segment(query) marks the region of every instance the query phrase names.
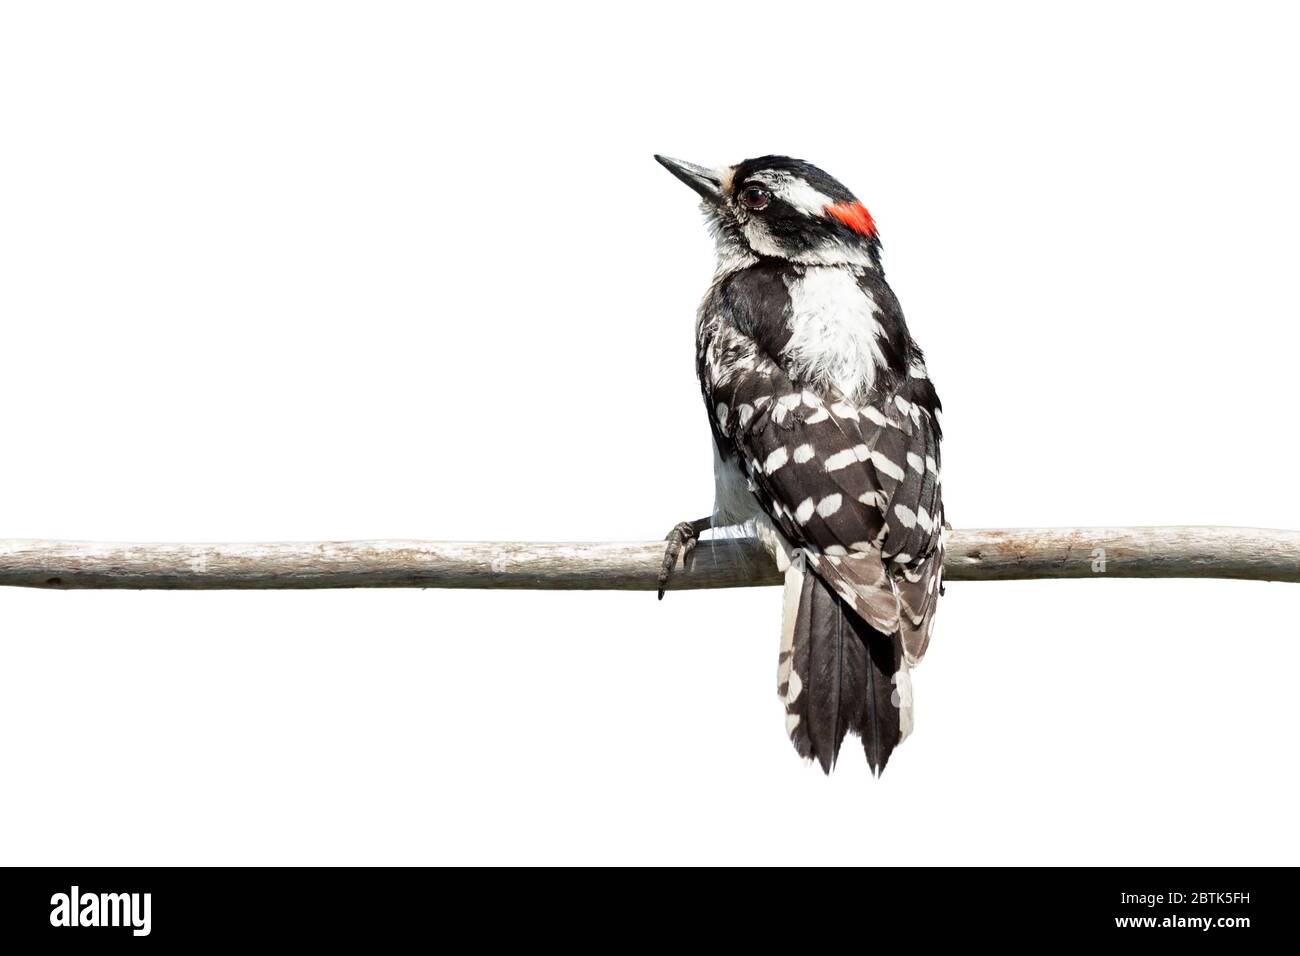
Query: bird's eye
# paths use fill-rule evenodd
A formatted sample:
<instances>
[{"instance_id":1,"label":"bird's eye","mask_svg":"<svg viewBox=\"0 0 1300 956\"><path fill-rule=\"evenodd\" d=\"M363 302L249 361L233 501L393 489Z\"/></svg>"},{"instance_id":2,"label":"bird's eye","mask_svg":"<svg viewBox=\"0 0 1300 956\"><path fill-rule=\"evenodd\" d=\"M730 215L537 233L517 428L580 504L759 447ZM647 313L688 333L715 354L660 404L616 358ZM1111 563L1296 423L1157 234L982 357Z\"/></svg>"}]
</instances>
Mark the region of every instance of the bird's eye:
<instances>
[{"instance_id":1,"label":"bird's eye","mask_svg":"<svg viewBox=\"0 0 1300 956\"><path fill-rule=\"evenodd\" d=\"M741 191L738 198L745 207L751 210L760 210L768 205L771 195L767 190L757 186L748 186Z\"/></svg>"}]
</instances>

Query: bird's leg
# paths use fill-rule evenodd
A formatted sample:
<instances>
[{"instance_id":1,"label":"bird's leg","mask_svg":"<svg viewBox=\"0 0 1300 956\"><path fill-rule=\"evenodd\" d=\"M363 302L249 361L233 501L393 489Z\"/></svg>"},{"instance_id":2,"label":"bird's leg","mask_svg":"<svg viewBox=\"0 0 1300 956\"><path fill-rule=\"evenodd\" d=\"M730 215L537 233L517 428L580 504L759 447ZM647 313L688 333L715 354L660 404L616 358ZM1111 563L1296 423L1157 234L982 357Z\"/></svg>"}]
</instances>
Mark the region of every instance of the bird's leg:
<instances>
[{"instance_id":1,"label":"bird's leg","mask_svg":"<svg viewBox=\"0 0 1300 956\"><path fill-rule=\"evenodd\" d=\"M713 527L713 517L709 517L681 522L674 527L664 539L667 543L658 580L659 585L658 598L662 600L669 580L676 565L680 553L684 567L689 569L699 534Z\"/></svg>"}]
</instances>

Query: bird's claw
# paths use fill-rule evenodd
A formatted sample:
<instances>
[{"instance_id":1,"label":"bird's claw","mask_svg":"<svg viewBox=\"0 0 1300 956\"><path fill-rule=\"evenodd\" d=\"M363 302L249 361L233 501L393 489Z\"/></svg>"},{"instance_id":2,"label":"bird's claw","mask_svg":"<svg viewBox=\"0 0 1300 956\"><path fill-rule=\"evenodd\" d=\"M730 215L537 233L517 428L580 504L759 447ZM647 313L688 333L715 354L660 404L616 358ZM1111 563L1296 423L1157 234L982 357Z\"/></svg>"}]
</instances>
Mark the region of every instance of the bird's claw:
<instances>
[{"instance_id":1,"label":"bird's claw","mask_svg":"<svg viewBox=\"0 0 1300 956\"><path fill-rule=\"evenodd\" d=\"M662 564L658 577L658 599L662 601L669 580L676 566L679 554L682 560L683 567L689 570L698 541L698 531L694 522L684 521L674 527L665 537L666 545Z\"/></svg>"}]
</instances>

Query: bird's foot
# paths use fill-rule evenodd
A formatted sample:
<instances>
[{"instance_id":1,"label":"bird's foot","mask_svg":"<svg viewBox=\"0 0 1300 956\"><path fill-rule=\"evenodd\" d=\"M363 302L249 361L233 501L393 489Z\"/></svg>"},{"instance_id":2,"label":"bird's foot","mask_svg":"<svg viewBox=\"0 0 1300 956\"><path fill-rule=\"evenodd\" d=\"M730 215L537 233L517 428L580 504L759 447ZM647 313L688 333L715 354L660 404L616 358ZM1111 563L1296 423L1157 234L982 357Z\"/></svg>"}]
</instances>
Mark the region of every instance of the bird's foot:
<instances>
[{"instance_id":1,"label":"bird's foot","mask_svg":"<svg viewBox=\"0 0 1300 956\"><path fill-rule=\"evenodd\" d=\"M676 525L665 538L666 544L662 565L658 578L658 599L662 600L669 580L676 566L680 554L683 566L689 570L700 533L712 527L712 517L683 522Z\"/></svg>"}]
</instances>

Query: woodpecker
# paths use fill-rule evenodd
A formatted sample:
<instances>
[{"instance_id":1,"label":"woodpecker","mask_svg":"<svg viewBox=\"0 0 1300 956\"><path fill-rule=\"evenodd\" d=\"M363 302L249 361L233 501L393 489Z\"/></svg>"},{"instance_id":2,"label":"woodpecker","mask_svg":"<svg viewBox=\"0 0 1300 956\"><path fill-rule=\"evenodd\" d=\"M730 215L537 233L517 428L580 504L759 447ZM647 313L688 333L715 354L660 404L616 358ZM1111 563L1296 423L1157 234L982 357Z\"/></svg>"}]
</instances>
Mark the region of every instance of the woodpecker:
<instances>
[{"instance_id":1,"label":"woodpecker","mask_svg":"<svg viewBox=\"0 0 1300 956\"><path fill-rule=\"evenodd\" d=\"M940 403L923 358L882 271L877 227L865 206L841 183L807 161L769 155L717 170L657 155L656 160L697 193L716 246L717 270L696 316L696 366L713 438L716 505L711 516L678 524L667 536L659 598L679 559L690 561L699 535L708 528L745 527L770 551L786 583L777 681L789 737L800 756L816 761L828 775L850 730L861 738L870 769L877 776L914 724L910 672L926 651L942 581L945 526L940 483Z\"/></svg>"}]
</instances>

